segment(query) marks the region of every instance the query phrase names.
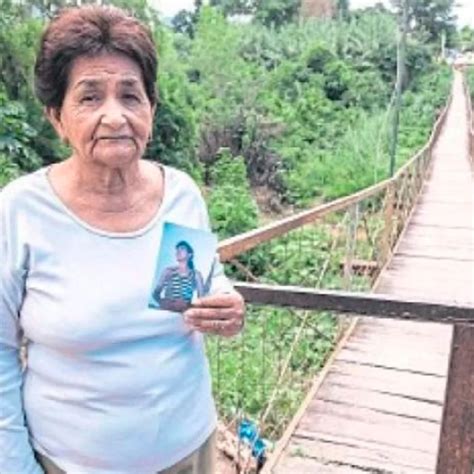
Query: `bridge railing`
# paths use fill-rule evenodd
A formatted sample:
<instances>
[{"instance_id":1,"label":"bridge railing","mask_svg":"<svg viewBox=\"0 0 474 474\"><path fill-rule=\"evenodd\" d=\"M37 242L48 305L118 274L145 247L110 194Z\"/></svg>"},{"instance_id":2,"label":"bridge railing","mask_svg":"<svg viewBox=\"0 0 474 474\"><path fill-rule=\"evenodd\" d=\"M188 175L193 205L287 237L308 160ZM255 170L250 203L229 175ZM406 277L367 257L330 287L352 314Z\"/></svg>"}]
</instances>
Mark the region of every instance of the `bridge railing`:
<instances>
[{"instance_id":1,"label":"bridge railing","mask_svg":"<svg viewBox=\"0 0 474 474\"><path fill-rule=\"evenodd\" d=\"M474 306L408 300L387 295L351 293L338 291L319 290L297 287L240 283L236 286L247 300L255 304L304 309L332 311L339 313L355 313L376 318L441 323L454 325L450 355L449 368L436 468L436 474L472 474L474 465ZM264 466L262 474L270 474L280 458L304 412L300 409L275 448L268 463ZM306 408L320 385L322 378L313 384L302 408Z\"/></svg>"},{"instance_id":2,"label":"bridge railing","mask_svg":"<svg viewBox=\"0 0 474 474\"><path fill-rule=\"evenodd\" d=\"M234 280L255 284L296 285L311 288L359 291L369 291L379 273L387 263L416 201L428 172L433 147L445 120L446 110L438 118L428 143L391 178L349 196L316 207L221 242L219 250L221 260L226 263L227 271ZM207 342L216 398L221 421L220 448L242 472L251 472L257 467L243 447L231 434L242 428L242 420L248 419L261 436L277 441L298 408L315 375L324 364L334 345L342 336L349 323L348 319L318 308L298 309L278 305L269 309L250 304L244 333L231 341L210 337Z\"/></svg>"},{"instance_id":3,"label":"bridge railing","mask_svg":"<svg viewBox=\"0 0 474 474\"><path fill-rule=\"evenodd\" d=\"M467 106L467 121L469 129L469 149L471 161L474 165L474 116L472 107L472 103L471 94L474 93L470 89L466 76L466 69L463 74L463 81L464 93L466 98Z\"/></svg>"}]
</instances>

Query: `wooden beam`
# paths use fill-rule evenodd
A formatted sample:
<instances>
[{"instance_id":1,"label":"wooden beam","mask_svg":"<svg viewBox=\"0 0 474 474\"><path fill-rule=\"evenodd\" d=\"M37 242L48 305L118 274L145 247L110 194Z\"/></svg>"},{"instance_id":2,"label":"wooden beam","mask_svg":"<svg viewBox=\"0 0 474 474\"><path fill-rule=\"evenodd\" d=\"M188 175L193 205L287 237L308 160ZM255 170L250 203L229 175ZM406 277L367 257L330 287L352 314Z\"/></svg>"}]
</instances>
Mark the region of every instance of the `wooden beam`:
<instances>
[{"instance_id":1,"label":"wooden beam","mask_svg":"<svg viewBox=\"0 0 474 474\"><path fill-rule=\"evenodd\" d=\"M447 385L439 448L437 468L437 474L472 474L474 467L474 326L454 325Z\"/></svg>"},{"instance_id":2,"label":"wooden beam","mask_svg":"<svg viewBox=\"0 0 474 474\"><path fill-rule=\"evenodd\" d=\"M286 307L310 310L328 310L340 313L349 313L380 318L389 318L393 319L426 321L453 324L461 323L474 324L474 306L462 306L455 303L450 304L443 302L432 302L416 300L409 300L390 295L358 293L313 289L291 286L269 285L237 282L234 285L248 303Z\"/></svg>"}]
</instances>

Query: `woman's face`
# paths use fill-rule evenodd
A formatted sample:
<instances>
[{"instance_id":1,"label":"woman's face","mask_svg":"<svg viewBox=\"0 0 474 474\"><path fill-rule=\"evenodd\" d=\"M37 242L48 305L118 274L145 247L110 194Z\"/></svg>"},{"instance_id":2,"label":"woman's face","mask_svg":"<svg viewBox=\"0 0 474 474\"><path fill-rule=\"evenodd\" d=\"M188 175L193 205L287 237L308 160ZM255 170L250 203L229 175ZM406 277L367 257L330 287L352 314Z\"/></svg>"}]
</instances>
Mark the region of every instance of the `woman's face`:
<instances>
[{"instance_id":1,"label":"woman's face","mask_svg":"<svg viewBox=\"0 0 474 474\"><path fill-rule=\"evenodd\" d=\"M179 246L176 250L176 258L178 262L187 261L189 260L190 255L187 249L183 246Z\"/></svg>"},{"instance_id":2,"label":"woman's face","mask_svg":"<svg viewBox=\"0 0 474 474\"><path fill-rule=\"evenodd\" d=\"M93 162L112 167L119 166L140 158L144 152L151 132L154 109L151 105L146 94L140 69L138 65L126 56L118 54L103 54L92 57L79 57L73 63L69 76L68 84L62 107L58 113L52 110L48 110L48 116L60 137L68 141L73 150L73 156L85 162Z\"/></svg>"}]
</instances>

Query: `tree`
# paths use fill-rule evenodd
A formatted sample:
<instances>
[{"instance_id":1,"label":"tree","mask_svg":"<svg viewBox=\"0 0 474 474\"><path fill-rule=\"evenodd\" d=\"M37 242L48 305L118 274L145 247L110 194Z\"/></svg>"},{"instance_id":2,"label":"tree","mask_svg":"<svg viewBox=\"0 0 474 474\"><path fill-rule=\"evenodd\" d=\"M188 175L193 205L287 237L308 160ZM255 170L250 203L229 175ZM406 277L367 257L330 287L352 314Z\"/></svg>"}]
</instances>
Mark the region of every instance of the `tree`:
<instances>
[{"instance_id":1,"label":"tree","mask_svg":"<svg viewBox=\"0 0 474 474\"><path fill-rule=\"evenodd\" d=\"M258 22L267 26L274 27L279 27L294 20L297 16L300 8L301 0L261 0L260 2L256 2L254 18Z\"/></svg>"},{"instance_id":2,"label":"tree","mask_svg":"<svg viewBox=\"0 0 474 474\"><path fill-rule=\"evenodd\" d=\"M458 35L458 42L460 47L462 51L474 51L474 29L466 25L460 31Z\"/></svg>"},{"instance_id":3,"label":"tree","mask_svg":"<svg viewBox=\"0 0 474 474\"><path fill-rule=\"evenodd\" d=\"M349 10L350 4L349 0L337 0L337 10L339 18L344 19L348 18L349 14Z\"/></svg>"},{"instance_id":4,"label":"tree","mask_svg":"<svg viewBox=\"0 0 474 474\"><path fill-rule=\"evenodd\" d=\"M173 18L171 22L172 27L175 32L187 35L192 38L194 37L196 21L196 14L188 10L180 10Z\"/></svg>"},{"instance_id":5,"label":"tree","mask_svg":"<svg viewBox=\"0 0 474 474\"><path fill-rule=\"evenodd\" d=\"M301 0L211 0L210 5L218 8L223 12L225 16L240 15L251 15L257 23L272 27L279 27L294 20L297 16L301 5Z\"/></svg>"},{"instance_id":6,"label":"tree","mask_svg":"<svg viewBox=\"0 0 474 474\"><path fill-rule=\"evenodd\" d=\"M455 23L456 17L453 12L455 4L455 0L411 0L409 3L409 9L408 13L409 17L410 28L411 32L423 30L428 34L428 41L433 42L440 41L443 32L447 34L448 45L453 42L456 31L456 25ZM402 0L391 0L391 4L400 12L402 3Z\"/></svg>"},{"instance_id":7,"label":"tree","mask_svg":"<svg viewBox=\"0 0 474 474\"><path fill-rule=\"evenodd\" d=\"M214 6L219 8L225 16L240 15L250 15L255 13L255 8L257 3L261 3L254 0L210 0L210 5Z\"/></svg>"}]
</instances>

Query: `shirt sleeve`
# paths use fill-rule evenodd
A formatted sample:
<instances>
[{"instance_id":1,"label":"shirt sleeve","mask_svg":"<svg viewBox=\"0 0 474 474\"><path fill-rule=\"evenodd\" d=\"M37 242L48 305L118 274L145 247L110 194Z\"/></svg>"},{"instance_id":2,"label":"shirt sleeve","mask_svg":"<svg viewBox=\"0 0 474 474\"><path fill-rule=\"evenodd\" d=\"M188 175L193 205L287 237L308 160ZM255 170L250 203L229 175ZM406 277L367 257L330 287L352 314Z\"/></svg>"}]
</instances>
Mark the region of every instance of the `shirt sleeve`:
<instances>
[{"instance_id":1,"label":"shirt sleeve","mask_svg":"<svg viewBox=\"0 0 474 474\"><path fill-rule=\"evenodd\" d=\"M20 359L21 333L19 321L19 312L24 292L24 281L26 273L26 260L19 250L20 246L13 244L10 240L14 232L8 224L9 213L5 202L4 194L0 193L0 474L42 474L43 470L35 460L26 425L22 401L22 371Z\"/></svg>"}]
</instances>

